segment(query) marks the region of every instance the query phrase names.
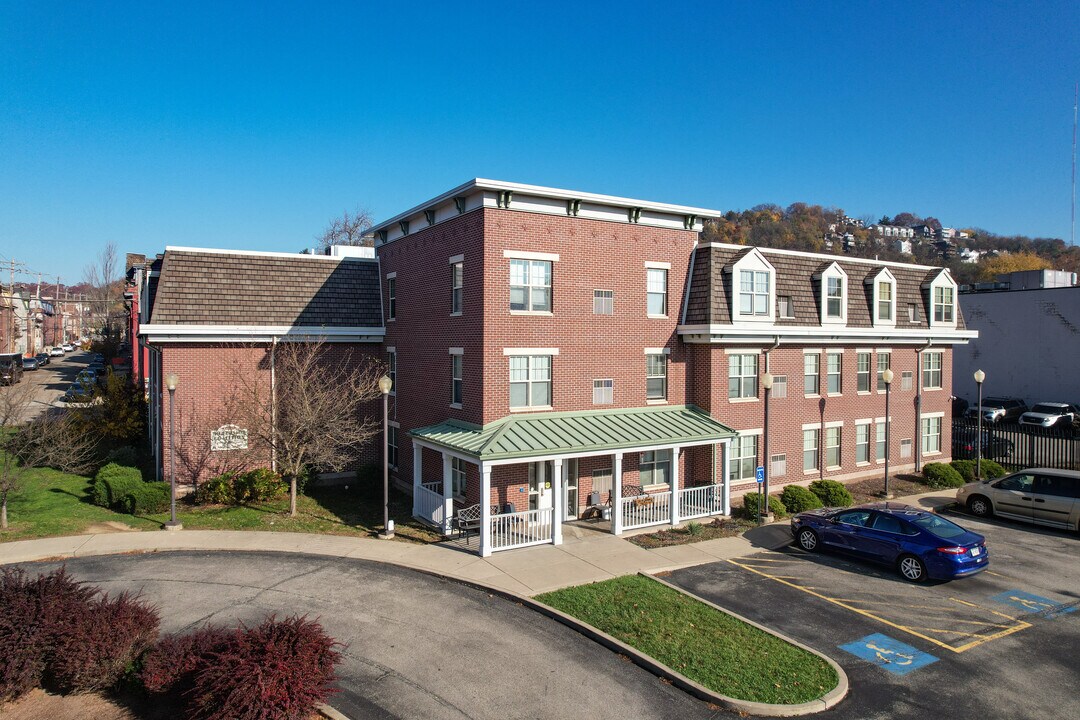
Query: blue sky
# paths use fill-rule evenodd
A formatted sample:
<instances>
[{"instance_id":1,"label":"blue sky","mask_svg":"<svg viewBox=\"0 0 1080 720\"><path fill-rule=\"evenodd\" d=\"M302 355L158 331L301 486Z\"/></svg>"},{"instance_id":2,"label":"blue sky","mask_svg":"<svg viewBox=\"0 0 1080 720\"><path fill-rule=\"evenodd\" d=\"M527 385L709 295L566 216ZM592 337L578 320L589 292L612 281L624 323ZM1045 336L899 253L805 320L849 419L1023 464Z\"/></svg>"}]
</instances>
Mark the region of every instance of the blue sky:
<instances>
[{"instance_id":1,"label":"blue sky","mask_svg":"<svg viewBox=\"0 0 1080 720\"><path fill-rule=\"evenodd\" d=\"M977 225L999 233L1069 238L1073 87L1080 74L1080 2L786 3L656 2L434 3L16 2L0 1L0 258L76 283L93 255L110 240L123 251L156 252L168 244L293 251L309 245L331 217L361 205L381 220L475 176L723 209L802 201L839 206L856 216L912 211L958 227Z\"/></svg>"}]
</instances>

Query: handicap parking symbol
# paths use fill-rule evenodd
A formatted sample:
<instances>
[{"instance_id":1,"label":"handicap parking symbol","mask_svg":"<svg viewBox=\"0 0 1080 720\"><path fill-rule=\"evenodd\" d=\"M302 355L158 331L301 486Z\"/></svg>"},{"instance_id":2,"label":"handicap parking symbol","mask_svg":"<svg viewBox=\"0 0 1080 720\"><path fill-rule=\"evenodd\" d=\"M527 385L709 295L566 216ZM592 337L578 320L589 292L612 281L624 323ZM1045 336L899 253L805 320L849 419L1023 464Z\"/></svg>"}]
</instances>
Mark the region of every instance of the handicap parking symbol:
<instances>
[{"instance_id":1,"label":"handicap parking symbol","mask_svg":"<svg viewBox=\"0 0 1080 720\"><path fill-rule=\"evenodd\" d=\"M1018 590L1009 590L990 597L990 600L1019 609L1029 614L1037 614L1052 619L1076 611L1076 606L1057 603L1047 598Z\"/></svg>"},{"instance_id":2,"label":"handicap parking symbol","mask_svg":"<svg viewBox=\"0 0 1080 720\"><path fill-rule=\"evenodd\" d=\"M883 668L894 674L903 676L917 669L935 662L939 659L911 646L879 633L875 633L850 643L838 646L843 650Z\"/></svg>"}]
</instances>

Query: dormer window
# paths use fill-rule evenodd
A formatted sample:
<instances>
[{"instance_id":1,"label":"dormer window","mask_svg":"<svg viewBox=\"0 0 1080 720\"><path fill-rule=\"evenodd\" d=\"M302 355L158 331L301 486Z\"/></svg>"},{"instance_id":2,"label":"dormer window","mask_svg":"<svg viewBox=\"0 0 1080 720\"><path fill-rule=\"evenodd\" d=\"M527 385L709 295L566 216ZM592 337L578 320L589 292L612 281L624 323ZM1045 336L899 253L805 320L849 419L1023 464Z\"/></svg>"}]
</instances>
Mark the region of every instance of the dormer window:
<instances>
[{"instance_id":1,"label":"dormer window","mask_svg":"<svg viewBox=\"0 0 1080 720\"><path fill-rule=\"evenodd\" d=\"M769 302L771 281L769 272L765 271L741 270L740 274L739 309L740 314L746 316L763 316L769 314Z\"/></svg>"},{"instance_id":2,"label":"dormer window","mask_svg":"<svg viewBox=\"0 0 1080 720\"><path fill-rule=\"evenodd\" d=\"M883 282L878 284L877 289L876 306L877 316L878 320L887 321L893 320L892 311L894 301L893 294L893 286L891 283Z\"/></svg>"},{"instance_id":3,"label":"dormer window","mask_svg":"<svg viewBox=\"0 0 1080 720\"><path fill-rule=\"evenodd\" d=\"M873 325L878 326L894 327L896 323L896 310L897 288L896 280L892 273L886 268L881 268L868 276L866 281L871 287L870 305Z\"/></svg>"},{"instance_id":4,"label":"dormer window","mask_svg":"<svg viewBox=\"0 0 1080 720\"><path fill-rule=\"evenodd\" d=\"M826 279L826 317L830 319L837 319L842 317L843 301L843 279L839 277L830 277Z\"/></svg>"},{"instance_id":5,"label":"dormer window","mask_svg":"<svg viewBox=\"0 0 1080 720\"><path fill-rule=\"evenodd\" d=\"M740 253L736 260L723 270L731 275L732 305L731 313L733 322L771 322L776 318L775 269L758 248L751 248Z\"/></svg>"},{"instance_id":6,"label":"dormer window","mask_svg":"<svg viewBox=\"0 0 1080 720\"><path fill-rule=\"evenodd\" d=\"M821 324L847 324L847 274L838 263L833 262L814 276L820 282L821 302Z\"/></svg>"},{"instance_id":7,"label":"dormer window","mask_svg":"<svg viewBox=\"0 0 1080 720\"><path fill-rule=\"evenodd\" d=\"M927 283L922 284L924 289L929 289L930 310L928 314L931 327L944 327L955 328L957 322L956 299L956 284L948 270L941 270Z\"/></svg>"},{"instance_id":8,"label":"dormer window","mask_svg":"<svg viewBox=\"0 0 1080 720\"><path fill-rule=\"evenodd\" d=\"M954 309L954 293L952 287L934 287L934 300L933 305L934 319L936 323L950 324L955 322Z\"/></svg>"}]
</instances>

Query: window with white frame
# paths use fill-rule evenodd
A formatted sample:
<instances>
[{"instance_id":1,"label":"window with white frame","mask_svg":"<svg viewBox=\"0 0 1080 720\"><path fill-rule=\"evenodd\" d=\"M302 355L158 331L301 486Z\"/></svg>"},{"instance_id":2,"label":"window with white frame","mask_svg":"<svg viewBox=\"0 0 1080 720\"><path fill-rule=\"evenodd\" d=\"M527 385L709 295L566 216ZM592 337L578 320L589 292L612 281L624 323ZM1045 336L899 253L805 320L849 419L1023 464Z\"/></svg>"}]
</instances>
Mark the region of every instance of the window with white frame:
<instances>
[{"instance_id":1,"label":"window with white frame","mask_svg":"<svg viewBox=\"0 0 1080 720\"><path fill-rule=\"evenodd\" d=\"M788 379L786 375L775 375L773 382L773 387L770 394L773 399L782 399L787 397Z\"/></svg>"},{"instance_id":2,"label":"window with white frame","mask_svg":"<svg viewBox=\"0 0 1080 720\"><path fill-rule=\"evenodd\" d=\"M451 457L451 487L453 496L457 498L463 498L466 494L466 461L457 457Z\"/></svg>"},{"instance_id":3,"label":"window with white frame","mask_svg":"<svg viewBox=\"0 0 1080 720\"><path fill-rule=\"evenodd\" d=\"M729 468L729 480L734 481L747 481L754 480L756 475L757 451L758 435L741 435L733 439L731 446L731 462Z\"/></svg>"},{"instance_id":4,"label":"window with white frame","mask_svg":"<svg viewBox=\"0 0 1080 720\"><path fill-rule=\"evenodd\" d=\"M900 442L900 458L907 458L911 457L912 453L912 439L902 439Z\"/></svg>"},{"instance_id":5,"label":"window with white frame","mask_svg":"<svg viewBox=\"0 0 1080 720\"><path fill-rule=\"evenodd\" d=\"M844 307L844 278L837 276L825 277L825 307L827 319L841 319L844 315L843 311Z\"/></svg>"},{"instance_id":6,"label":"window with white frame","mask_svg":"<svg viewBox=\"0 0 1080 720\"><path fill-rule=\"evenodd\" d=\"M942 386L942 352L923 352L922 385L923 389L940 389Z\"/></svg>"},{"instance_id":7,"label":"window with white frame","mask_svg":"<svg viewBox=\"0 0 1080 720\"><path fill-rule=\"evenodd\" d=\"M603 290L595 289L594 295L593 313L597 315L613 315L613 291L609 290Z\"/></svg>"},{"instance_id":8,"label":"window with white frame","mask_svg":"<svg viewBox=\"0 0 1080 720\"><path fill-rule=\"evenodd\" d=\"M397 387L396 376L396 360L397 356L396 349L387 349L387 374L391 381L391 385L390 394L396 394Z\"/></svg>"},{"instance_id":9,"label":"window with white frame","mask_svg":"<svg viewBox=\"0 0 1080 720\"><path fill-rule=\"evenodd\" d=\"M667 398L667 354L646 354L646 400L662 400Z\"/></svg>"},{"instance_id":10,"label":"window with white frame","mask_svg":"<svg viewBox=\"0 0 1080 720\"><path fill-rule=\"evenodd\" d=\"M451 298L451 310L452 314L461 314L463 307L463 262L455 262L451 264L451 285L452 289Z\"/></svg>"},{"instance_id":11,"label":"window with white frame","mask_svg":"<svg viewBox=\"0 0 1080 720\"><path fill-rule=\"evenodd\" d=\"M771 281L770 272L757 270L741 270L739 281L739 314L745 316L764 316L769 314L770 290Z\"/></svg>"},{"instance_id":12,"label":"window with white frame","mask_svg":"<svg viewBox=\"0 0 1080 720\"><path fill-rule=\"evenodd\" d=\"M541 260L510 259L510 310L515 311L538 312L551 312L552 284L552 262Z\"/></svg>"},{"instance_id":13,"label":"window with white frame","mask_svg":"<svg viewBox=\"0 0 1080 720\"><path fill-rule=\"evenodd\" d=\"M840 467L841 437L842 427L827 427L825 430L825 462L826 468L831 469Z\"/></svg>"},{"instance_id":14,"label":"window with white frame","mask_svg":"<svg viewBox=\"0 0 1080 720\"><path fill-rule=\"evenodd\" d=\"M397 440L398 432L398 427L392 425L388 425L387 430L387 462L390 467L398 467L398 444Z\"/></svg>"},{"instance_id":15,"label":"window with white frame","mask_svg":"<svg viewBox=\"0 0 1080 720\"><path fill-rule=\"evenodd\" d=\"M781 453L779 454L773 454L771 457L770 477L775 478L786 476L786 454Z\"/></svg>"},{"instance_id":16,"label":"window with white frame","mask_svg":"<svg viewBox=\"0 0 1080 720\"><path fill-rule=\"evenodd\" d=\"M889 321L893 320L894 293L894 286L892 282L882 281L877 284L877 295L876 299L877 313L878 320L885 321Z\"/></svg>"},{"instance_id":17,"label":"window with white frame","mask_svg":"<svg viewBox=\"0 0 1080 720\"><path fill-rule=\"evenodd\" d=\"M728 356L729 362L729 399L757 398L758 367L758 356L754 354L734 354Z\"/></svg>"},{"instance_id":18,"label":"window with white frame","mask_svg":"<svg viewBox=\"0 0 1080 720\"><path fill-rule=\"evenodd\" d=\"M896 300L897 290L896 279L888 268L882 268L872 275L872 279L868 278L867 282L872 282L872 299L871 312L873 324L893 327L896 322Z\"/></svg>"},{"instance_id":19,"label":"window with white frame","mask_svg":"<svg viewBox=\"0 0 1080 720\"><path fill-rule=\"evenodd\" d=\"M859 352L857 355L857 391L861 393L870 391L871 363L871 353L867 352Z\"/></svg>"},{"instance_id":20,"label":"window with white frame","mask_svg":"<svg viewBox=\"0 0 1080 720\"><path fill-rule=\"evenodd\" d=\"M828 394L833 395L841 394L842 390L842 353L828 353L826 357L827 361L827 390Z\"/></svg>"},{"instance_id":21,"label":"window with white frame","mask_svg":"<svg viewBox=\"0 0 1080 720\"><path fill-rule=\"evenodd\" d=\"M886 384L884 378L884 371L891 368L891 353L878 352L877 357L877 390L882 392L886 390Z\"/></svg>"},{"instance_id":22,"label":"window with white frame","mask_svg":"<svg viewBox=\"0 0 1080 720\"><path fill-rule=\"evenodd\" d=\"M856 433L856 464L864 464L870 462L870 423L859 423L855 425Z\"/></svg>"},{"instance_id":23,"label":"window with white frame","mask_svg":"<svg viewBox=\"0 0 1080 720\"><path fill-rule=\"evenodd\" d=\"M510 356L510 408L547 407L551 405L551 356L522 356Z\"/></svg>"},{"instance_id":24,"label":"window with white frame","mask_svg":"<svg viewBox=\"0 0 1080 720\"><path fill-rule=\"evenodd\" d=\"M647 314L651 316L667 316L667 282L668 270L660 268L647 268Z\"/></svg>"},{"instance_id":25,"label":"window with white frame","mask_svg":"<svg viewBox=\"0 0 1080 720\"><path fill-rule=\"evenodd\" d=\"M594 379L593 384L593 405L613 404L613 379Z\"/></svg>"},{"instance_id":26,"label":"window with white frame","mask_svg":"<svg viewBox=\"0 0 1080 720\"><path fill-rule=\"evenodd\" d=\"M938 416L932 416L922 418L922 449L925 454L936 453L941 451L941 435L942 417Z\"/></svg>"},{"instance_id":27,"label":"window with white frame","mask_svg":"<svg viewBox=\"0 0 1080 720\"><path fill-rule=\"evenodd\" d=\"M793 301L791 296L779 296L777 300L779 317L785 319L795 318Z\"/></svg>"},{"instance_id":28,"label":"window with white frame","mask_svg":"<svg viewBox=\"0 0 1080 720\"><path fill-rule=\"evenodd\" d=\"M396 319L396 275L392 275L387 278L387 319L392 320Z\"/></svg>"},{"instance_id":29,"label":"window with white frame","mask_svg":"<svg viewBox=\"0 0 1080 720\"><path fill-rule=\"evenodd\" d=\"M463 402L463 355L459 353L451 355L451 364L452 368L451 377L452 388L451 395L451 403L460 406Z\"/></svg>"},{"instance_id":30,"label":"window with white frame","mask_svg":"<svg viewBox=\"0 0 1080 720\"><path fill-rule=\"evenodd\" d=\"M639 467L640 481L642 486L667 484L670 477L672 457L672 451L668 449L645 452L641 454Z\"/></svg>"},{"instance_id":31,"label":"window with white frame","mask_svg":"<svg viewBox=\"0 0 1080 720\"><path fill-rule=\"evenodd\" d=\"M819 428L803 429L803 441L804 471L811 471L819 469L818 455L819 445Z\"/></svg>"},{"instance_id":32,"label":"window with white frame","mask_svg":"<svg viewBox=\"0 0 1080 720\"><path fill-rule=\"evenodd\" d=\"M955 320L954 307L954 289L951 287L944 287L938 286L933 288L933 315L935 323L953 323Z\"/></svg>"},{"instance_id":33,"label":"window with white frame","mask_svg":"<svg viewBox=\"0 0 1080 720\"><path fill-rule=\"evenodd\" d=\"M806 353L804 356L804 395L816 395L820 394L820 355L817 353Z\"/></svg>"},{"instance_id":34,"label":"window with white frame","mask_svg":"<svg viewBox=\"0 0 1080 720\"><path fill-rule=\"evenodd\" d=\"M880 462L885 460L886 456L886 422L883 420L875 424L876 435L875 452L875 459Z\"/></svg>"},{"instance_id":35,"label":"window with white frame","mask_svg":"<svg viewBox=\"0 0 1080 720\"><path fill-rule=\"evenodd\" d=\"M917 304L913 303L908 303L908 314L909 322L919 322L919 315L918 308Z\"/></svg>"},{"instance_id":36,"label":"window with white frame","mask_svg":"<svg viewBox=\"0 0 1080 720\"><path fill-rule=\"evenodd\" d=\"M597 469L592 471L592 491L601 494L602 502L604 493L612 493L612 472L611 468Z\"/></svg>"}]
</instances>

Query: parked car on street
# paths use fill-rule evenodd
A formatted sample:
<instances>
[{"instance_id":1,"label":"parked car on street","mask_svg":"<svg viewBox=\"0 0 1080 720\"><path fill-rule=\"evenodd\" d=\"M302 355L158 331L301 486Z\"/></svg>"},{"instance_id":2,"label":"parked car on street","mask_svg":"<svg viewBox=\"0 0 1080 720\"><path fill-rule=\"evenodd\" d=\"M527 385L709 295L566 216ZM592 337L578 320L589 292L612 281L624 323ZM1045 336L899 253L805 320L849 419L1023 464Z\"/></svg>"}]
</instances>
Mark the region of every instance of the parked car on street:
<instances>
[{"instance_id":1,"label":"parked car on street","mask_svg":"<svg viewBox=\"0 0 1080 720\"><path fill-rule=\"evenodd\" d=\"M103 354L99 353L95 353L91 358L91 363L98 363L105 364L105 358Z\"/></svg>"},{"instance_id":2,"label":"parked car on street","mask_svg":"<svg viewBox=\"0 0 1080 720\"><path fill-rule=\"evenodd\" d=\"M82 382L77 380L66 391L62 399L66 403L86 403L91 401L94 396L94 387L93 383Z\"/></svg>"},{"instance_id":3,"label":"parked car on street","mask_svg":"<svg viewBox=\"0 0 1080 720\"><path fill-rule=\"evenodd\" d=\"M18 383L22 380L24 365L22 353L6 353L0 355L0 384L5 385L10 385Z\"/></svg>"},{"instance_id":4,"label":"parked car on street","mask_svg":"<svg viewBox=\"0 0 1080 720\"><path fill-rule=\"evenodd\" d=\"M49 350L49 355L53 357L61 357L65 355L65 352L61 346L55 346Z\"/></svg>"},{"instance_id":5,"label":"parked car on street","mask_svg":"<svg viewBox=\"0 0 1080 720\"><path fill-rule=\"evenodd\" d=\"M1035 405L1027 412L1021 415L1019 419L1019 425L1047 428L1054 427L1072 427L1075 418L1080 414L1080 410L1074 405L1065 403L1043 402Z\"/></svg>"},{"instance_id":6,"label":"parked car on street","mask_svg":"<svg viewBox=\"0 0 1080 720\"><path fill-rule=\"evenodd\" d=\"M41 352L34 357L39 361L39 365L47 365L51 362L49 354L45 352Z\"/></svg>"},{"instance_id":7,"label":"parked car on street","mask_svg":"<svg viewBox=\"0 0 1080 720\"><path fill-rule=\"evenodd\" d=\"M984 427L981 436L981 441L977 447L976 438L979 434L977 427L960 427L954 426L952 441L952 459L977 459L981 445L981 458L996 460L1011 458L1015 448L1012 440L1000 436L990 427Z\"/></svg>"},{"instance_id":8,"label":"parked car on street","mask_svg":"<svg viewBox=\"0 0 1080 720\"><path fill-rule=\"evenodd\" d=\"M998 479L970 483L958 489L956 499L974 515L981 517L996 515L1030 522L1034 524L1080 531L1080 471L1045 468L1028 468Z\"/></svg>"},{"instance_id":9,"label":"parked car on street","mask_svg":"<svg viewBox=\"0 0 1080 720\"><path fill-rule=\"evenodd\" d=\"M808 552L831 549L894 568L904 578L912 582L922 582L928 578L953 579L975 574L989 567L985 538L931 512L903 504L880 502L845 508L822 508L799 513L791 519L792 535L798 546Z\"/></svg>"},{"instance_id":10,"label":"parked car on street","mask_svg":"<svg viewBox=\"0 0 1080 720\"><path fill-rule=\"evenodd\" d=\"M75 350L75 346L73 344L69 343L63 343L62 346L65 352L72 352Z\"/></svg>"},{"instance_id":11,"label":"parked car on street","mask_svg":"<svg viewBox=\"0 0 1080 720\"><path fill-rule=\"evenodd\" d=\"M23 365L24 371L30 371L37 370L40 364L39 360L35 357L23 357Z\"/></svg>"},{"instance_id":12,"label":"parked car on street","mask_svg":"<svg viewBox=\"0 0 1080 720\"><path fill-rule=\"evenodd\" d=\"M1000 397L989 397L983 399L981 408L984 422L994 423L1016 421L1028 409L1024 401L1018 398ZM977 419L979 415L979 408L977 403L968 408L964 416L971 419Z\"/></svg>"}]
</instances>

